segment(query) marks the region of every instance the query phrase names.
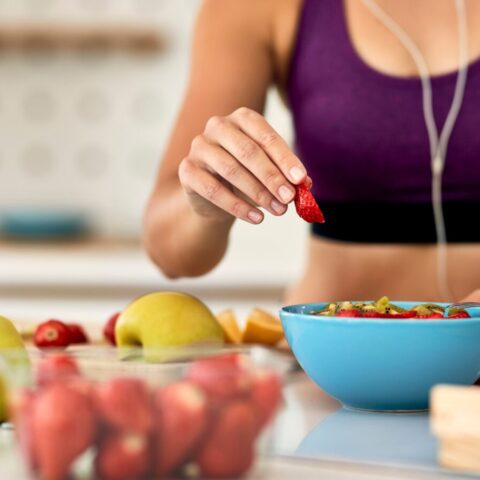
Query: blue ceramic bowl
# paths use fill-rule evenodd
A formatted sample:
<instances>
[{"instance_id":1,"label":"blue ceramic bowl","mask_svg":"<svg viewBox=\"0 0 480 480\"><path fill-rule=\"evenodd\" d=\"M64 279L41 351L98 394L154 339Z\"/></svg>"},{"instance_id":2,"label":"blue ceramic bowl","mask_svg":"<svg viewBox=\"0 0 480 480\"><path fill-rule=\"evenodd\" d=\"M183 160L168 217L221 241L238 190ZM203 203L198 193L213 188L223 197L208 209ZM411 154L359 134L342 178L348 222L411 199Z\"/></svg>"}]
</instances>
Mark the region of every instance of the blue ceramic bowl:
<instances>
[{"instance_id":1,"label":"blue ceramic bowl","mask_svg":"<svg viewBox=\"0 0 480 480\"><path fill-rule=\"evenodd\" d=\"M472 384L480 375L480 309L470 309L468 313L477 318L426 320L405 319L401 320L314 316L310 312L325 309L326 303L286 306L279 311L287 340L296 358L309 377L326 392L349 408L386 411L400 411L423 410L428 408L429 392L432 386L439 383L461 384L466 385ZM423 302L393 302L406 309Z\"/></svg>"},{"instance_id":2,"label":"blue ceramic bowl","mask_svg":"<svg viewBox=\"0 0 480 480\"><path fill-rule=\"evenodd\" d=\"M11 238L26 240L40 240L67 239L80 236L86 233L87 229L87 222L84 214L80 212L67 210L55 209L25 208L17 208L4 211L0 216L0 229L3 234Z\"/></svg>"}]
</instances>

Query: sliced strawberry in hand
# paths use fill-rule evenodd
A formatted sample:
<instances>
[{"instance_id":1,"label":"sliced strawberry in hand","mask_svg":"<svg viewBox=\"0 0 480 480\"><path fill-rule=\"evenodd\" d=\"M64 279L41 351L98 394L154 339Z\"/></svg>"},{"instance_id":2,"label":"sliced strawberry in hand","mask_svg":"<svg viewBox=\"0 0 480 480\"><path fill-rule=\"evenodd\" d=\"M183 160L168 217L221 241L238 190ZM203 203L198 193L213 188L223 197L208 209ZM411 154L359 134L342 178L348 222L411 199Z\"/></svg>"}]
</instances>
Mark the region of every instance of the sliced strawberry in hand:
<instances>
[{"instance_id":1,"label":"sliced strawberry in hand","mask_svg":"<svg viewBox=\"0 0 480 480\"><path fill-rule=\"evenodd\" d=\"M304 220L310 223L324 223L325 219L323 213L317 203L308 185L304 182L296 187L295 205L298 215Z\"/></svg>"},{"instance_id":2,"label":"sliced strawberry in hand","mask_svg":"<svg viewBox=\"0 0 480 480\"><path fill-rule=\"evenodd\" d=\"M61 321L52 319L40 324L35 331L33 339L34 343L37 347L65 347L69 345L71 339L69 327Z\"/></svg>"}]
</instances>

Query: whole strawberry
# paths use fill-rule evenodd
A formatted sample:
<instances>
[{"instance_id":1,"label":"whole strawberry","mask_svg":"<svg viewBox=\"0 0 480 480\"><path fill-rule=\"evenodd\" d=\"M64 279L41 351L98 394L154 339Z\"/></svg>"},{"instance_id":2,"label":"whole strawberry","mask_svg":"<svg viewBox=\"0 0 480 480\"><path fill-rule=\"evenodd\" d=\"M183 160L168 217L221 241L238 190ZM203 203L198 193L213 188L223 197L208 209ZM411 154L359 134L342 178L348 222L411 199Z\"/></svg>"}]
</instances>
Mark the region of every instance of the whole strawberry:
<instances>
[{"instance_id":1,"label":"whole strawberry","mask_svg":"<svg viewBox=\"0 0 480 480\"><path fill-rule=\"evenodd\" d=\"M176 470L189 456L204 434L209 421L208 414L208 402L207 397L199 387L186 381L181 381L159 389L154 394L154 401L156 409L155 428L155 447L154 454L155 471L158 478L166 478Z\"/></svg>"},{"instance_id":2,"label":"whole strawberry","mask_svg":"<svg viewBox=\"0 0 480 480\"><path fill-rule=\"evenodd\" d=\"M307 183L304 182L296 187L295 206L298 214L304 221L311 223L324 223L325 219L323 213L317 203Z\"/></svg>"},{"instance_id":3,"label":"whole strawberry","mask_svg":"<svg viewBox=\"0 0 480 480\"><path fill-rule=\"evenodd\" d=\"M71 336L69 327L61 321L52 319L38 325L34 333L33 342L38 347L67 347L71 342Z\"/></svg>"},{"instance_id":4,"label":"whole strawberry","mask_svg":"<svg viewBox=\"0 0 480 480\"><path fill-rule=\"evenodd\" d=\"M35 402L32 421L32 431L34 442L35 459L39 469L39 477L46 480L63 480L69 477L71 467L76 458L82 454L95 440L96 428L96 422L94 410L88 391L84 391L83 385L72 382L54 383L47 386L40 392Z\"/></svg>"},{"instance_id":5,"label":"whole strawberry","mask_svg":"<svg viewBox=\"0 0 480 480\"><path fill-rule=\"evenodd\" d=\"M115 327L118 319L120 315L120 312L117 312L110 317L106 323L103 328L103 335L106 340L112 345L116 345L115 331Z\"/></svg>"},{"instance_id":6,"label":"whole strawberry","mask_svg":"<svg viewBox=\"0 0 480 480\"><path fill-rule=\"evenodd\" d=\"M37 369L37 385L43 387L51 383L68 379L80 375L80 370L74 358L65 354L57 354L53 355L50 355L40 360Z\"/></svg>"}]
</instances>

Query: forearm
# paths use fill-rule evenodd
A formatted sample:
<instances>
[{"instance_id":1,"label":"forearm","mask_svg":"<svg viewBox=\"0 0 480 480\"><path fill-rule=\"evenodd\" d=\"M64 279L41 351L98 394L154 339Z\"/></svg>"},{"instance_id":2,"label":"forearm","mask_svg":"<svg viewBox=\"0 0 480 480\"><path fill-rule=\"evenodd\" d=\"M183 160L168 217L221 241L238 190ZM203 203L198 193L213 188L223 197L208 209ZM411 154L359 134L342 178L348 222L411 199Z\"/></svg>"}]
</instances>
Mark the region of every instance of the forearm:
<instances>
[{"instance_id":1,"label":"forearm","mask_svg":"<svg viewBox=\"0 0 480 480\"><path fill-rule=\"evenodd\" d=\"M151 259L166 276L170 278L199 276L209 272L221 261L227 249L230 230L234 222L233 218L221 221L208 219L197 214L191 207L180 185L176 182L162 189L160 193L155 193L150 200L145 216L143 241L146 249Z\"/></svg>"}]
</instances>

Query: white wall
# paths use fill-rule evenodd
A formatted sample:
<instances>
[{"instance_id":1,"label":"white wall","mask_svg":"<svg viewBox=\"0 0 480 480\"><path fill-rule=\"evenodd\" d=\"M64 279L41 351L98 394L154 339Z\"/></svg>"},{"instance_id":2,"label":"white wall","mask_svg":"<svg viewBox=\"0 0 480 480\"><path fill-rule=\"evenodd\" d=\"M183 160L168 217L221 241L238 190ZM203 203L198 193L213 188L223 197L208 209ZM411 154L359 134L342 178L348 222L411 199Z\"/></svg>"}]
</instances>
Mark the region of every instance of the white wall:
<instances>
[{"instance_id":1,"label":"white wall","mask_svg":"<svg viewBox=\"0 0 480 480\"><path fill-rule=\"evenodd\" d=\"M149 24L154 21L167 37L167 49L158 55L139 55L124 53L80 53L68 52L44 53L0 52L0 210L21 206L59 207L87 211L98 233L109 236L137 236L139 231L142 212L161 153L181 97L187 76L190 33L198 4L198 0L0 0L0 23L20 21L72 22L115 22L125 20ZM266 279L297 274L302 260L304 240L307 233L305 225L291 212L282 219L268 218L260 228L238 223L232 236L231 247L222 268L243 276L261 276ZM268 118L287 139L291 140L290 118L273 91L268 106Z\"/></svg>"}]
</instances>

